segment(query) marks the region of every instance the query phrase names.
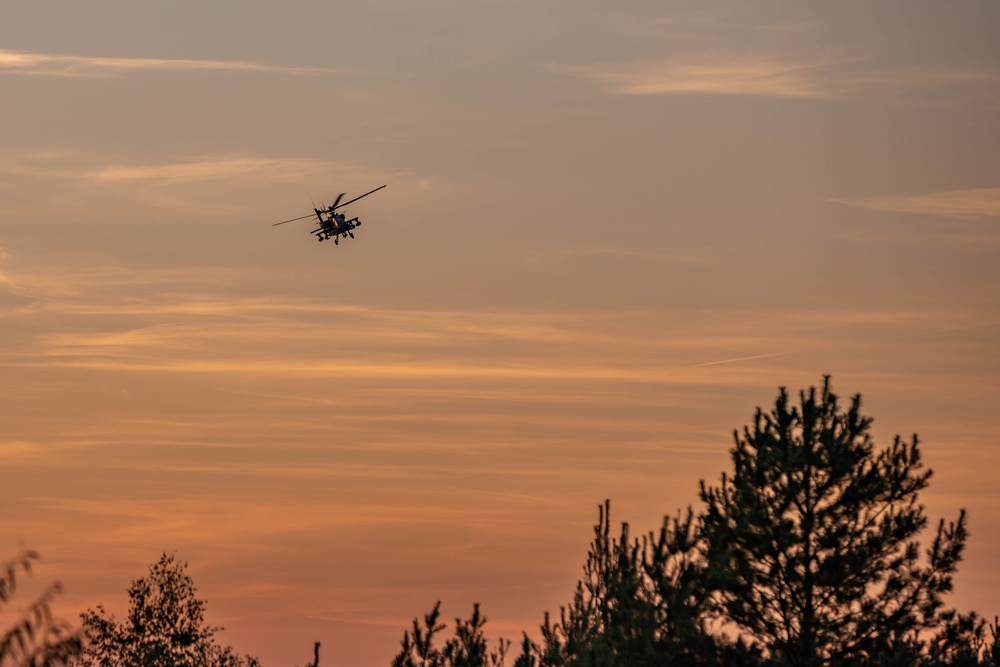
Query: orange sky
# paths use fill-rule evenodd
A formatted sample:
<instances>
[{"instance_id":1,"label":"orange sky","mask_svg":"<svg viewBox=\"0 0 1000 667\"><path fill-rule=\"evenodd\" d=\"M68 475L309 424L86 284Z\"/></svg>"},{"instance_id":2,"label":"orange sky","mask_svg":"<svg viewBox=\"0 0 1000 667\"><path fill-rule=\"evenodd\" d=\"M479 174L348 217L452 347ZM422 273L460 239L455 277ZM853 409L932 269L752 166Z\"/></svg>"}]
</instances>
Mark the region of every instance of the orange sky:
<instances>
[{"instance_id":1,"label":"orange sky","mask_svg":"<svg viewBox=\"0 0 1000 667\"><path fill-rule=\"evenodd\" d=\"M226 626L224 640L272 665L305 663L317 639L331 664L387 665L407 622L441 599L448 619L482 602L492 634L515 638L570 599L600 502L611 497L613 517L643 532L696 499L697 483L727 471L732 434L784 386L797 391L830 375L841 396L862 392L880 446L917 432L935 476L924 498L932 521L968 508L972 535L952 602L989 616L1000 612L1000 441L1000 50L995 3L809 6L790 3L724 3L708 9L660 2L552 4L371 1L341 8L305 1L120 6L47 1L6 8L0 36L0 305L0 532L11 555L23 544L44 554L39 577L64 581L66 615L98 603L123 611L127 586L166 550L188 561L213 623ZM366 224L340 247L313 242L306 224L269 225L384 183L389 187L348 209Z\"/></svg>"}]
</instances>

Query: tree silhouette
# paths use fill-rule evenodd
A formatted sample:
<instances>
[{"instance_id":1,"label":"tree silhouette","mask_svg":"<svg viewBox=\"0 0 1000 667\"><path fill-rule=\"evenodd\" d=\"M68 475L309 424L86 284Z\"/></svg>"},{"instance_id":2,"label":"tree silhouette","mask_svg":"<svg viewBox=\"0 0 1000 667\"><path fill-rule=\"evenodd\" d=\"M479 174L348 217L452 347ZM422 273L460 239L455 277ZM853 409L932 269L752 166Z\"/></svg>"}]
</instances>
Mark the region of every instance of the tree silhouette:
<instances>
[{"instance_id":1,"label":"tree silhouette","mask_svg":"<svg viewBox=\"0 0 1000 667\"><path fill-rule=\"evenodd\" d=\"M777 664L797 666L862 664L894 656L914 662L921 653L923 635L958 619L942 615L942 595L952 590L952 578L967 538L964 509L954 523L941 522L923 560L916 538L928 522L917 494L926 487L932 471L923 470L917 437L906 443L897 436L890 448L876 452L870 434L871 418L862 415L860 394L854 398L848 411L842 410L827 377L820 391L801 392L798 406L793 405L783 387L770 414L758 410L752 427L735 434L732 478L724 474L718 487L701 486L701 497L706 506L702 529L721 614L764 647Z\"/></svg>"},{"instance_id":2,"label":"tree silhouette","mask_svg":"<svg viewBox=\"0 0 1000 667\"><path fill-rule=\"evenodd\" d=\"M547 612L540 630L543 639L537 645L525 636L525 665L532 667L658 667L672 665L733 665L754 664L758 656L741 642L733 643L709 632L709 598L703 587L704 558L693 512L665 518L659 532L632 539L628 523L622 523L620 537L611 536L610 501L605 501L599 512L582 579L577 585L572 602L560 610L559 622L553 623Z\"/></svg>"},{"instance_id":3,"label":"tree silhouette","mask_svg":"<svg viewBox=\"0 0 1000 667\"><path fill-rule=\"evenodd\" d=\"M134 580L128 591L130 605L127 617L120 623L107 614L102 605L81 614L88 642L82 662L86 667L260 667L254 657L237 655L231 647L222 647L215 642L214 633L222 628L208 626L204 619L205 602L196 597L193 581L186 573L187 564L176 561L173 555L163 554L158 562L151 566L148 577Z\"/></svg>"},{"instance_id":4,"label":"tree silhouette","mask_svg":"<svg viewBox=\"0 0 1000 667\"><path fill-rule=\"evenodd\" d=\"M472 614L466 621L457 617L454 636L439 650L435 645L435 636L447 626L440 622L440 600L429 613L425 614L422 625L419 619L413 619L412 630L404 633L399 654L394 658L393 667L500 667L504 665L510 642L500 639L495 650L489 651L483 628L488 619L480 613L478 602L474 606Z\"/></svg>"},{"instance_id":5,"label":"tree silhouette","mask_svg":"<svg viewBox=\"0 0 1000 667\"><path fill-rule=\"evenodd\" d=\"M54 582L16 619L11 627L0 630L0 667L55 667L67 665L83 651L80 633L72 629L65 622L55 619L51 610L52 601L62 590L59 582ZM32 563L38 559L38 553L31 551L23 551L0 569L0 607L8 605L16 590L18 571L30 575Z\"/></svg>"},{"instance_id":6,"label":"tree silhouette","mask_svg":"<svg viewBox=\"0 0 1000 667\"><path fill-rule=\"evenodd\" d=\"M724 474L717 488L701 483L702 509L665 517L661 529L635 539L624 522L617 537L611 533L609 501L600 508L583 573L569 604L561 608L556 621L546 612L537 642L525 633L514 667L656 667L702 665L797 667L862 665L869 667L1000 667L1000 621L943 609L943 596L948 593L968 535L964 509L953 523L939 522L930 546L922 553L917 538L928 522L917 494L927 486L932 472L923 468L917 437L906 443L897 436L890 447L876 452L870 432L872 419L862 415L860 395L843 411L826 377L822 388L802 392L797 406L782 387L772 411L757 410L753 425L735 434L732 475ZM447 654L434 648L434 635L444 629L437 607L406 634L394 667L452 667ZM478 606L462 632L466 646L484 648ZM485 665L477 648L475 661L461 664Z\"/></svg>"}]
</instances>

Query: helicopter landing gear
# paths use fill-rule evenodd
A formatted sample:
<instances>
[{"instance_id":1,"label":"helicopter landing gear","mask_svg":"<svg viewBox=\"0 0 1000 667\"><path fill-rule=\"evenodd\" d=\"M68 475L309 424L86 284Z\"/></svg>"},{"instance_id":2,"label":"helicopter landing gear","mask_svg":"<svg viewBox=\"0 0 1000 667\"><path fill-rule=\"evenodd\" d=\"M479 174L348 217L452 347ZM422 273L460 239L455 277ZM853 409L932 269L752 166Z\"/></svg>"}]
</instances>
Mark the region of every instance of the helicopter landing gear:
<instances>
[{"instance_id":1,"label":"helicopter landing gear","mask_svg":"<svg viewBox=\"0 0 1000 667\"><path fill-rule=\"evenodd\" d=\"M353 232L348 232L349 235L352 239L355 238Z\"/></svg>"},{"instance_id":2,"label":"helicopter landing gear","mask_svg":"<svg viewBox=\"0 0 1000 667\"><path fill-rule=\"evenodd\" d=\"M339 237L334 237L335 245L339 245Z\"/></svg>"}]
</instances>

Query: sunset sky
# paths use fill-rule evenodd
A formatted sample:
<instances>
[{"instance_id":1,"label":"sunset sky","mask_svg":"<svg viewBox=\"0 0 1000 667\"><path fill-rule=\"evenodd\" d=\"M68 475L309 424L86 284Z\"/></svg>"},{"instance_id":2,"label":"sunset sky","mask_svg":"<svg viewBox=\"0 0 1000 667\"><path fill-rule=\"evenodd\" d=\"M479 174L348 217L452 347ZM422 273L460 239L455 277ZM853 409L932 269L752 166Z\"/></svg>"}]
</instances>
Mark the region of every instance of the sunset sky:
<instances>
[{"instance_id":1,"label":"sunset sky","mask_svg":"<svg viewBox=\"0 0 1000 667\"><path fill-rule=\"evenodd\" d=\"M407 623L439 600L449 621L481 601L491 637L517 638L572 598L600 502L612 499L612 517L643 533L697 499L698 482L728 471L732 435L785 386L795 393L829 375L842 398L861 392L880 447L918 432L933 480L923 498L933 523L968 508L971 537L950 603L993 617L1000 609L1000 4L993 1L877 3L454 0L82 2L5 2L0 32L0 559L28 546L44 555L36 579L64 582L63 617L100 603L120 614L128 585L165 551L185 560L224 642L275 667L307 663L317 639L325 666L388 666ZM387 188L347 208L365 224L339 247L314 241L309 221L270 225L383 184Z\"/></svg>"}]
</instances>

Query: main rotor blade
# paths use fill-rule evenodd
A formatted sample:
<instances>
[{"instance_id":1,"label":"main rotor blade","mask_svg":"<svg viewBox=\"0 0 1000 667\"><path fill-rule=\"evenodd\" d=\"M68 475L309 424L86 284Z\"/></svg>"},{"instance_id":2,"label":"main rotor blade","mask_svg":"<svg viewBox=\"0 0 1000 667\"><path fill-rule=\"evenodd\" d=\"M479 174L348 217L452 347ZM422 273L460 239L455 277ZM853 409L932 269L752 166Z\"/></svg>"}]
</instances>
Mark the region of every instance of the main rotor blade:
<instances>
[{"instance_id":1,"label":"main rotor blade","mask_svg":"<svg viewBox=\"0 0 1000 667\"><path fill-rule=\"evenodd\" d=\"M346 193L341 193L337 198L331 207L331 210L335 210L337 207L339 203L342 198Z\"/></svg>"},{"instance_id":2,"label":"main rotor blade","mask_svg":"<svg viewBox=\"0 0 1000 667\"><path fill-rule=\"evenodd\" d=\"M288 223L289 222L300 220L313 217L316 214L311 214L302 216L295 218L276 223L272 224L272 226L276 226Z\"/></svg>"},{"instance_id":3,"label":"main rotor blade","mask_svg":"<svg viewBox=\"0 0 1000 667\"><path fill-rule=\"evenodd\" d=\"M345 193L340 194L334 204L328 208L322 210L331 212L354 202L375 192L387 186L386 184L342 204L337 204L341 200ZM276 226L299 220L313 217L314 214L310 214L272 224L272 226Z\"/></svg>"},{"instance_id":4,"label":"main rotor blade","mask_svg":"<svg viewBox=\"0 0 1000 667\"><path fill-rule=\"evenodd\" d=\"M366 193L344 203L337 206L331 208L330 210L335 210L336 208L340 208L346 206L383 188L388 184L386 184Z\"/></svg>"}]
</instances>

